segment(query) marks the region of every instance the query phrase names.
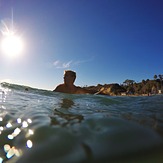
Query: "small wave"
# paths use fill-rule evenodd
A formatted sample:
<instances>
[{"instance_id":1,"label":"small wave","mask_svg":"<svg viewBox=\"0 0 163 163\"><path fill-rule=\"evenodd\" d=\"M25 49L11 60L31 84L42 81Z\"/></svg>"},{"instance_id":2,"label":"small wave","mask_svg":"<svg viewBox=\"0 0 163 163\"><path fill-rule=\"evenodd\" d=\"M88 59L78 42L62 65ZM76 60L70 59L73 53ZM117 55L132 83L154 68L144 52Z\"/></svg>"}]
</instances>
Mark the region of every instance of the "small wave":
<instances>
[{"instance_id":1,"label":"small wave","mask_svg":"<svg viewBox=\"0 0 163 163\"><path fill-rule=\"evenodd\" d=\"M18 91L27 92L35 94L45 95L50 96L54 94L52 91L40 89L27 86L23 85L14 84L12 83L2 82L1 84L0 82L1 88L2 88Z\"/></svg>"}]
</instances>

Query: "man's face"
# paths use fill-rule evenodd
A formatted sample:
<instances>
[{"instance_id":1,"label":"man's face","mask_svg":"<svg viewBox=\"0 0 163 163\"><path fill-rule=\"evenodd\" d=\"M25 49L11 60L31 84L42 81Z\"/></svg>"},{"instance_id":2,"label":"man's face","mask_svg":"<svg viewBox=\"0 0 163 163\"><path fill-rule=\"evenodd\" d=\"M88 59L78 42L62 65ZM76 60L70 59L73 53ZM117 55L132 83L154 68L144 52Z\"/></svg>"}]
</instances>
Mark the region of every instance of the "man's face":
<instances>
[{"instance_id":1,"label":"man's face","mask_svg":"<svg viewBox=\"0 0 163 163\"><path fill-rule=\"evenodd\" d=\"M73 84L75 79L75 76L70 72L66 72L64 75L64 83L67 84Z\"/></svg>"}]
</instances>

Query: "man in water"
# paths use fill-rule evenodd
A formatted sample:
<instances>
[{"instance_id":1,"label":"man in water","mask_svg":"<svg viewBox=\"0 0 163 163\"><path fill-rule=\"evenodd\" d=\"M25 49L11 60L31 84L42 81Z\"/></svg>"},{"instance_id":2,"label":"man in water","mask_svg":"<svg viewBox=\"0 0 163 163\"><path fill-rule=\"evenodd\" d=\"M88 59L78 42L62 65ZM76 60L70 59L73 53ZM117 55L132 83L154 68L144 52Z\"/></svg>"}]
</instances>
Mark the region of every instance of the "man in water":
<instances>
[{"instance_id":1,"label":"man in water","mask_svg":"<svg viewBox=\"0 0 163 163\"><path fill-rule=\"evenodd\" d=\"M91 92L82 88L78 86L75 86L74 83L76 78L76 74L75 72L70 70L66 70L64 73L64 83L57 86L53 91L66 93L75 94L84 94L91 93Z\"/></svg>"}]
</instances>

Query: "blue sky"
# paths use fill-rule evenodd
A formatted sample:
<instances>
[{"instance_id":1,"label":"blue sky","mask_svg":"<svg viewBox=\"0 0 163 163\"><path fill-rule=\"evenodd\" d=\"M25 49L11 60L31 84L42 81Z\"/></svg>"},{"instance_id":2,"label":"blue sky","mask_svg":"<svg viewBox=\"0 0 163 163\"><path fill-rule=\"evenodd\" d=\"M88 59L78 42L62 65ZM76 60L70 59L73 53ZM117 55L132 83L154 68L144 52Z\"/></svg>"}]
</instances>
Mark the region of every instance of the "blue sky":
<instances>
[{"instance_id":1,"label":"blue sky","mask_svg":"<svg viewBox=\"0 0 163 163\"><path fill-rule=\"evenodd\" d=\"M11 12L13 9L13 19L16 30L16 34L21 36L25 45L23 54L19 57L12 59L6 58L2 52L0 52L0 81L8 80L13 83L21 84L43 89L53 90L59 84L63 82L63 71L67 69L73 70L77 72L77 78L75 84L81 86L114 83L122 83L127 79L131 79L138 82L144 79L152 79L155 74L163 74L162 68L163 56L163 0L45 0L0 0L0 16L1 24L0 28L2 28L2 22L11 21ZM2 32L0 38L2 40Z\"/></svg>"}]
</instances>

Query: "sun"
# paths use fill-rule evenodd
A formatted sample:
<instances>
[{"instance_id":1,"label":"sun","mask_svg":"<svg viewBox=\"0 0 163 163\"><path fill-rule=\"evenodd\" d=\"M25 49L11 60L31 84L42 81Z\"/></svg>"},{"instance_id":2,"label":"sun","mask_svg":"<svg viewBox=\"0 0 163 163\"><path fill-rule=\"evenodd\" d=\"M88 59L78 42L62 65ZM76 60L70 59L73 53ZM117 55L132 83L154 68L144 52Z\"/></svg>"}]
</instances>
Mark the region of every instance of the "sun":
<instances>
[{"instance_id":1,"label":"sun","mask_svg":"<svg viewBox=\"0 0 163 163\"><path fill-rule=\"evenodd\" d=\"M22 40L22 36L17 29L15 24L13 20L13 9L12 12L12 19L7 19L1 20L0 27L0 33L2 37L0 37L0 46L1 54L6 57L10 59L16 58L21 56L23 54L24 50L24 41Z\"/></svg>"},{"instance_id":2,"label":"sun","mask_svg":"<svg viewBox=\"0 0 163 163\"><path fill-rule=\"evenodd\" d=\"M13 35L9 34L11 35L4 36L1 41L1 47L2 53L4 53L7 57L14 58L20 56L22 54L24 47L23 41L22 41L21 37L15 36L17 35Z\"/></svg>"}]
</instances>

